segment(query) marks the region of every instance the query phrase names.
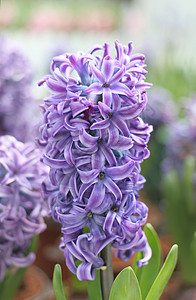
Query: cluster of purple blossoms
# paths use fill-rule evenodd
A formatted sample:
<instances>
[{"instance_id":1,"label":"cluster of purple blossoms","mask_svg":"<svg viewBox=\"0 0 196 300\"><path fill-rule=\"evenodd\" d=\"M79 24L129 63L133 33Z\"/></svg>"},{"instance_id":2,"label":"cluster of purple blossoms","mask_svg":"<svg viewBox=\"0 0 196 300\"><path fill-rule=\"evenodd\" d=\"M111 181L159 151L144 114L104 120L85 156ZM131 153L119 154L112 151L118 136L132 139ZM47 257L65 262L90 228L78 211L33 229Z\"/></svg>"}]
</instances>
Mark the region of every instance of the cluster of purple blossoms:
<instances>
[{"instance_id":1,"label":"cluster of purple blossoms","mask_svg":"<svg viewBox=\"0 0 196 300\"><path fill-rule=\"evenodd\" d=\"M136 251L144 251L144 257L138 262L138 266L146 264L151 256L151 250L141 226L145 224L148 212L146 205L138 200L138 192L143 186L145 180L140 173L140 163L149 156L147 145L152 128L143 122L139 116L147 104L146 88L151 87L149 83L144 82L146 72L143 54L133 54L133 46L130 42L127 47L116 41L116 57L112 59L110 46L106 44L94 48L86 54L81 52L74 54L64 54L53 58L51 69L51 75L47 75L40 81L39 85L45 84L50 92L43 105L44 117L44 123L41 127L42 139L40 143L46 147L43 162L51 168L49 174L53 189L45 187L48 194L53 218L62 224L62 236L60 248L64 253L67 266L81 280L93 280L95 276L94 269L102 267L105 263L98 253L106 246L111 243L116 250L116 256L128 261ZM79 260L81 264L75 262Z\"/></svg>"},{"instance_id":2,"label":"cluster of purple blossoms","mask_svg":"<svg viewBox=\"0 0 196 300\"><path fill-rule=\"evenodd\" d=\"M149 91L148 96L148 102L145 110L142 114L142 117L145 122L149 123L154 126L153 127L154 130L164 124L167 124L174 121L177 115L177 108L174 102L174 100L171 93L167 90L161 87L156 86L158 87L153 87L153 89Z\"/></svg>"},{"instance_id":3,"label":"cluster of purple blossoms","mask_svg":"<svg viewBox=\"0 0 196 300\"><path fill-rule=\"evenodd\" d=\"M183 118L179 118L175 120L176 121L168 125L167 132L168 130L168 135L166 143L166 154L165 152L166 157L162 165L163 171L165 172L169 170L173 167L177 168L180 175L183 169L182 165L187 156L191 156L196 157L196 96L194 96L190 99L186 100L187 105L183 107L184 114Z\"/></svg>"},{"instance_id":4,"label":"cluster of purple blossoms","mask_svg":"<svg viewBox=\"0 0 196 300\"><path fill-rule=\"evenodd\" d=\"M0 135L4 135L7 134L12 135L23 142L32 140L33 128L32 124L36 124L35 114L39 112L35 103L31 89L32 77L33 79L32 69L29 61L19 46L5 36L0 36Z\"/></svg>"},{"instance_id":5,"label":"cluster of purple blossoms","mask_svg":"<svg viewBox=\"0 0 196 300\"><path fill-rule=\"evenodd\" d=\"M29 265L35 260L35 253L26 254L30 246L32 237L45 230L46 226L43 217L47 215L48 211L48 207L46 201L42 196L41 187L42 182L47 174L47 168L40 160L41 155L39 150L31 143L24 143L17 141L13 136L1 136L0 139L0 281L2 281L6 270L12 266L21 267L25 267Z\"/></svg>"}]
</instances>

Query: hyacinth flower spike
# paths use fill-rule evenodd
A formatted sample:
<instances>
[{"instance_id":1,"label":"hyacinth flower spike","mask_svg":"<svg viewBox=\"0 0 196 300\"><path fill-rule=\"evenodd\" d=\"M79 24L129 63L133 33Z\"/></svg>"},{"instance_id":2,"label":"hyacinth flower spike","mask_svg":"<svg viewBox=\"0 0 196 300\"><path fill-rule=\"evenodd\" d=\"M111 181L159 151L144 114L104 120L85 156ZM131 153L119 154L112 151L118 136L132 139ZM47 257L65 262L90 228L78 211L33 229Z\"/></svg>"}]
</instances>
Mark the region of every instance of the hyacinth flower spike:
<instances>
[{"instance_id":1,"label":"hyacinth flower spike","mask_svg":"<svg viewBox=\"0 0 196 300\"><path fill-rule=\"evenodd\" d=\"M49 199L52 215L56 221L62 224L62 236L60 248L64 253L67 266L81 280L93 280L95 276L95 270L107 266L108 258L105 254L111 246L117 248L116 255L127 261L136 251L144 251L145 255L137 264L142 265L147 263L150 257L150 249L145 234L141 228L146 221L148 210L146 206L138 200L139 191L143 186L145 180L141 174L140 163L150 155L147 146L152 127L142 121L140 116L147 103L147 96L146 89L151 85L145 82L144 55L138 54L133 54L133 44L129 43L128 48L116 40L116 56L112 58L110 45L96 46L87 53L80 52L76 54L63 54L53 59L51 67L51 74L43 78L39 84L44 85L49 89L50 95L45 98L43 108L44 120L40 130L41 134L40 145L45 145L43 161L50 169L50 176L51 186L44 186ZM111 282L105 284L111 287ZM79 266L77 260L81 260ZM107 274L103 270L102 275ZM99 55L102 50L103 56ZM104 299L108 299L106 295Z\"/></svg>"},{"instance_id":2,"label":"hyacinth flower spike","mask_svg":"<svg viewBox=\"0 0 196 300\"><path fill-rule=\"evenodd\" d=\"M37 149L33 143L24 143L17 141L13 136L0 136L0 229L0 298L11 300L24 274L26 267L33 263L35 256L33 244L35 237L46 229L46 225L43 218L48 215L48 206L42 191L41 185L48 172L46 166L40 162L41 156L41 152ZM10 291L10 285L12 285L12 289Z\"/></svg>"}]
</instances>

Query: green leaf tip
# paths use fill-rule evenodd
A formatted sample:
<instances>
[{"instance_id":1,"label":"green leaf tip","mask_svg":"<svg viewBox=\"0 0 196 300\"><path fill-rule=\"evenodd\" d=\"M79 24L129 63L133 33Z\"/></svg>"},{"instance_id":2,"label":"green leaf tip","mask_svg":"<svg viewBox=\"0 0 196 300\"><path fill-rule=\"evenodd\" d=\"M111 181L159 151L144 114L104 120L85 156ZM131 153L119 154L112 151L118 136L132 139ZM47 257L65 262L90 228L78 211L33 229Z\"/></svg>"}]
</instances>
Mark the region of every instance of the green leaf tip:
<instances>
[{"instance_id":1,"label":"green leaf tip","mask_svg":"<svg viewBox=\"0 0 196 300\"><path fill-rule=\"evenodd\" d=\"M53 277L53 288L56 299L57 300L66 300L64 293L62 279L62 275L61 266L58 264L56 264L54 268Z\"/></svg>"},{"instance_id":2,"label":"green leaf tip","mask_svg":"<svg viewBox=\"0 0 196 300\"><path fill-rule=\"evenodd\" d=\"M109 300L117 300L121 299L126 300L142 300L141 293L141 292L137 278L132 268L131 267L127 267L121 271L118 275L114 281L109 298Z\"/></svg>"},{"instance_id":3,"label":"green leaf tip","mask_svg":"<svg viewBox=\"0 0 196 300\"><path fill-rule=\"evenodd\" d=\"M162 294L174 270L177 262L178 254L178 245L176 244L174 244L170 250L170 251L161 269L152 286L145 300L158 300Z\"/></svg>"}]
</instances>

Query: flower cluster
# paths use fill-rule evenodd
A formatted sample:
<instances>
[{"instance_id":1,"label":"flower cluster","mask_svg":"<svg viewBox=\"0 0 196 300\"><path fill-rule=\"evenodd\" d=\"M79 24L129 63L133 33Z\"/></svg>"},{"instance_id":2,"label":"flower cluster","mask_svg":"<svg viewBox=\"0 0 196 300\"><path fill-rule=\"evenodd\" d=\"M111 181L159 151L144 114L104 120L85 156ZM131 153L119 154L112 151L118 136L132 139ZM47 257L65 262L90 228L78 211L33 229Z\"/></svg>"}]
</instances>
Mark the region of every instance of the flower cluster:
<instances>
[{"instance_id":1,"label":"flower cluster","mask_svg":"<svg viewBox=\"0 0 196 300\"><path fill-rule=\"evenodd\" d=\"M25 141L32 140L31 136L32 134L32 124L36 122L34 115L37 105L35 105L31 90L32 75L32 69L28 60L21 49L6 37L2 36L0 38L0 134L2 135L9 134L15 136L18 140Z\"/></svg>"},{"instance_id":2,"label":"flower cluster","mask_svg":"<svg viewBox=\"0 0 196 300\"><path fill-rule=\"evenodd\" d=\"M35 254L33 253L26 255L30 245L32 237L46 229L43 217L47 215L48 208L45 200L41 195L41 184L44 178L47 174L47 168L40 160L41 155L39 150L32 144L28 143L24 144L18 141L13 136L1 136L0 139L0 282L3 278L6 271L10 266L25 267L32 263L35 258Z\"/></svg>"},{"instance_id":3,"label":"flower cluster","mask_svg":"<svg viewBox=\"0 0 196 300\"><path fill-rule=\"evenodd\" d=\"M49 195L51 211L54 219L62 224L62 237L60 248L64 253L67 266L81 280L93 280L95 275L94 269L102 267L105 263L99 255L100 251L110 243L117 249L116 255L124 260L129 260L135 251L144 251L144 258L137 262L139 266L147 263L151 253L146 237L141 227L146 222L148 210L145 204L137 200L139 191L143 186L145 180L140 173L140 163L149 156L147 145L152 128L143 122L139 116L145 107L147 102L146 88L152 86L144 81L146 72L144 63L145 59L142 54L133 54L133 46L130 42L127 47L116 41L116 57L112 59L110 46L106 44L94 48L86 54L81 52L74 54L64 54L53 58L51 69L52 74L46 76L40 81L39 85L45 84L50 92L43 105L44 117L44 123L41 127L42 138L39 142L46 146L43 161L50 169L50 178L53 188L45 188ZM82 261L78 266L77 260Z\"/></svg>"},{"instance_id":4,"label":"flower cluster","mask_svg":"<svg viewBox=\"0 0 196 300\"><path fill-rule=\"evenodd\" d=\"M153 127L154 130L161 126L161 125L173 122L176 117L177 113L177 109L174 102L172 95L169 91L163 88L156 86L158 87L153 87L153 89L149 91L148 98L148 103L145 110L142 114L142 117L145 122L149 123L154 126Z\"/></svg>"},{"instance_id":5,"label":"flower cluster","mask_svg":"<svg viewBox=\"0 0 196 300\"><path fill-rule=\"evenodd\" d=\"M184 114L183 118L176 119L175 121L168 125L167 132L168 130L168 135L166 143L166 157L163 163L163 172L167 171L173 167L177 168L180 175L182 171L182 165L187 156L191 156L195 157L196 155L196 106L195 95L190 99L186 100L187 105L183 109Z\"/></svg>"}]
</instances>

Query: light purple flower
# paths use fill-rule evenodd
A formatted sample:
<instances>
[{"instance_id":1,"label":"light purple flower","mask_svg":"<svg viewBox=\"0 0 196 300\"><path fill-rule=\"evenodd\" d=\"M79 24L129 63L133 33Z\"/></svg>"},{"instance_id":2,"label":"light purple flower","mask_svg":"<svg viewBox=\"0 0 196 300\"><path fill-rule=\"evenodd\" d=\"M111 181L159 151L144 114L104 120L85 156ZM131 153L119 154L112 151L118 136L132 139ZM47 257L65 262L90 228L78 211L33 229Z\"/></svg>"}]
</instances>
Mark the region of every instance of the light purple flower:
<instances>
[{"instance_id":1,"label":"light purple flower","mask_svg":"<svg viewBox=\"0 0 196 300\"><path fill-rule=\"evenodd\" d=\"M144 123L140 116L147 103L147 97L146 88L152 86L145 82L144 56L140 54L132 54L133 50L132 42L126 47L116 41L116 56L112 59L110 46L107 44L96 47L87 53L64 54L54 58L51 67L52 74L45 76L38 85L44 85L50 90L50 95L46 97L43 107L44 123L40 128L42 138L39 143L45 147L43 161L50 169L50 180L53 187L44 186L48 197L53 218L62 225L62 238L60 248L64 253L68 268L77 275L80 280L94 280L94 269L105 265L99 254L102 249L110 243L117 249L117 255L126 260L137 251L144 251L145 255L143 259L138 262L140 266L147 263L150 257L150 252L146 237L141 228L146 222L148 210L146 206L137 200L139 196L138 192L143 186L145 180L140 173L140 163L150 155L147 146L152 127ZM103 56L97 55L99 50L103 50ZM77 266L76 262L78 259L82 262Z\"/></svg>"},{"instance_id":2,"label":"light purple flower","mask_svg":"<svg viewBox=\"0 0 196 300\"><path fill-rule=\"evenodd\" d=\"M153 89L149 91L148 98L148 103L145 111L143 112L142 117L143 118L145 122L152 124L154 128L155 129L164 124L172 123L175 119L178 111L171 93L167 90L163 88L159 87L154 87Z\"/></svg>"},{"instance_id":3,"label":"light purple flower","mask_svg":"<svg viewBox=\"0 0 196 300\"><path fill-rule=\"evenodd\" d=\"M33 140L32 136L34 135L37 130L36 126L38 122L39 111L32 92L31 87L33 76L32 67L26 55L22 50L19 45L16 44L8 38L4 36L0 36L0 135L9 134L24 142Z\"/></svg>"},{"instance_id":4,"label":"light purple flower","mask_svg":"<svg viewBox=\"0 0 196 300\"><path fill-rule=\"evenodd\" d=\"M0 139L0 255L0 281L2 280L7 269L13 265L19 267L25 267L31 264L35 258L35 253L30 253L27 257L26 253L30 245L32 237L46 229L46 226L43 219L48 213L48 208L46 202L42 196L41 184L47 174L47 168L40 162L41 154L39 150L32 144L28 143L24 144L18 141L12 136L1 136Z\"/></svg>"}]
</instances>

